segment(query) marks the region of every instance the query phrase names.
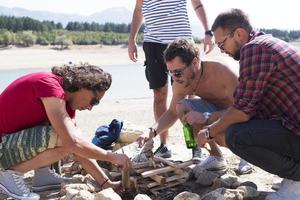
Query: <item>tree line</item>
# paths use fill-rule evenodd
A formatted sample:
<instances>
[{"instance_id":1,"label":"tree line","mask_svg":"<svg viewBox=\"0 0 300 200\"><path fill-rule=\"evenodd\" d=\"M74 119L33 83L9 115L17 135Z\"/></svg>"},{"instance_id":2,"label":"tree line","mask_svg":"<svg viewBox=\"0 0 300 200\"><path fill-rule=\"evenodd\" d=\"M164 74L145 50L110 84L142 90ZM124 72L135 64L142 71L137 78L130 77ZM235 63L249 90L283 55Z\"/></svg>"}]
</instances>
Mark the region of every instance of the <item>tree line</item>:
<instances>
[{"instance_id":1,"label":"tree line","mask_svg":"<svg viewBox=\"0 0 300 200\"><path fill-rule=\"evenodd\" d=\"M90 23L86 22L69 22L65 27L60 23L56 23L53 21L41 21L26 17L0 16L0 45L5 46L9 45L30 46L35 44L44 45L59 45L63 48L73 44L80 45L87 45L104 44L108 45L127 44L131 25L129 24L121 24L109 23L101 24L94 22ZM274 29L260 29L263 31L286 41L290 41L299 40L300 36L300 31L290 31ZM142 34L144 27L142 27L137 38L137 43L142 43L143 39L143 34ZM195 38L195 42L200 42L201 39Z\"/></svg>"}]
</instances>

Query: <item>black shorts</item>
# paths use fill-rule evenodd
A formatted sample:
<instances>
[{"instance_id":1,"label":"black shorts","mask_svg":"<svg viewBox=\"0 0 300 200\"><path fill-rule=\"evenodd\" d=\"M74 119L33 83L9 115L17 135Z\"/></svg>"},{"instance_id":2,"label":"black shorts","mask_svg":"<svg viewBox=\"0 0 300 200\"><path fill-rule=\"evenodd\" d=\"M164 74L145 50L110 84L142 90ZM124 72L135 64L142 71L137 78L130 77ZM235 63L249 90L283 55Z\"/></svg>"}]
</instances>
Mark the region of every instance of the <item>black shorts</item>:
<instances>
[{"instance_id":1,"label":"black shorts","mask_svg":"<svg viewBox=\"0 0 300 200\"><path fill-rule=\"evenodd\" d=\"M144 42L143 44L143 48L145 55L145 66L146 66L145 70L145 74L147 79L149 83L149 88L152 89L156 89L164 86L167 85L168 81L168 72L166 64L164 63L163 54L164 50L167 48L167 44L163 44L150 42Z\"/></svg>"}]
</instances>

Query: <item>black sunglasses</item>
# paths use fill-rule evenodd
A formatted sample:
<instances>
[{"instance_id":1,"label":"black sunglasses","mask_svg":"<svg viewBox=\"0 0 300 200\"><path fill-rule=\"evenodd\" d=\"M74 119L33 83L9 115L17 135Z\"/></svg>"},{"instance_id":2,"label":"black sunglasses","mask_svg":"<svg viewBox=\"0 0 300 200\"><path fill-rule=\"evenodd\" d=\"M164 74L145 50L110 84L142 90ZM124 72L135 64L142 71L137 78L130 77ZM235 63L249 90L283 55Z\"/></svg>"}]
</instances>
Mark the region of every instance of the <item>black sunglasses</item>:
<instances>
[{"instance_id":1,"label":"black sunglasses","mask_svg":"<svg viewBox=\"0 0 300 200\"><path fill-rule=\"evenodd\" d=\"M232 37L234 32L235 32L236 29L234 29L234 30L227 34L222 42L216 42L217 46L223 51L225 50L224 47L224 45L226 41L229 37Z\"/></svg>"},{"instance_id":2,"label":"black sunglasses","mask_svg":"<svg viewBox=\"0 0 300 200\"><path fill-rule=\"evenodd\" d=\"M186 67L183 67L180 69L173 70L169 70L168 73L170 76L178 78L182 77L184 70L190 66L184 66Z\"/></svg>"},{"instance_id":3,"label":"black sunglasses","mask_svg":"<svg viewBox=\"0 0 300 200\"><path fill-rule=\"evenodd\" d=\"M99 104L100 103L100 99L98 97L97 99L97 95L96 91L93 91L95 97L90 101L90 105L93 106L95 106Z\"/></svg>"}]
</instances>

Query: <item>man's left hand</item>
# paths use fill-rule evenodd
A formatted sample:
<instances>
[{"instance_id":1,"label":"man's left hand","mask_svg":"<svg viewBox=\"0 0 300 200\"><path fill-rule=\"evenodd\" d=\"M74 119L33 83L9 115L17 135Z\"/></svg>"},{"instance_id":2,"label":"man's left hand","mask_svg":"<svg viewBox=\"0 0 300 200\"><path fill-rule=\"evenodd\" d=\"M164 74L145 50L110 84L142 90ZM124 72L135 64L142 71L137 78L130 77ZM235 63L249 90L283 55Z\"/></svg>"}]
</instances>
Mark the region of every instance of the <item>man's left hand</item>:
<instances>
[{"instance_id":1,"label":"man's left hand","mask_svg":"<svg viewBox=\"0 0 300 200\"><path fill-rule=\"evenodd\" d=\"M204 129L200 130L197 134L197 142L198 146L203 147L204 147L204 146L208 141L205 136L205 131L206 133L207 129Z\"/></svg>"},{"instance_id":2,"label":"man's left hand","mask_svg":"<svg viewBox=\"0 0 300 200\"><path fill-rule=\"evenodd\" d=\"M211 36L209 35L205 35L204 40L204 50L205 54L207 54L211 52L213 50L214 46L214 41L213 41Z\"/></svg>"}]
</instances>

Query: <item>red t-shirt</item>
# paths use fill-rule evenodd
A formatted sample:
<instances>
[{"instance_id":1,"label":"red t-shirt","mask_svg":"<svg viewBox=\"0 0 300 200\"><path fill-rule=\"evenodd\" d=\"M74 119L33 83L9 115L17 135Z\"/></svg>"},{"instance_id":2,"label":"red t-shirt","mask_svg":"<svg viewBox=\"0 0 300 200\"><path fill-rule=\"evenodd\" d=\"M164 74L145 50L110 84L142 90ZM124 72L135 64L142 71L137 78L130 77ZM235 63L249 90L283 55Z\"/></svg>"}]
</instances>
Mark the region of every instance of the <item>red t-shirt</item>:
<instances>
[{"instance_id":1,"label":"red t-shirt","mask_svg":"<svg viewBox=\"0 0 300 200\"><path fill-rule=\"evenodd\" d=\"M43 104L40 97L56 97L61 99L66 100L65 93L62 87L62 78L58 76L51 73L41 72L26 75L17 79L8 86L0 95L0 135L12 133L28 128L36 126L49 121ZM68 104L66 104L66 109L70 117L73 118L75 117L75 111L72 110Z\"/></svg>"}]
</instances>

